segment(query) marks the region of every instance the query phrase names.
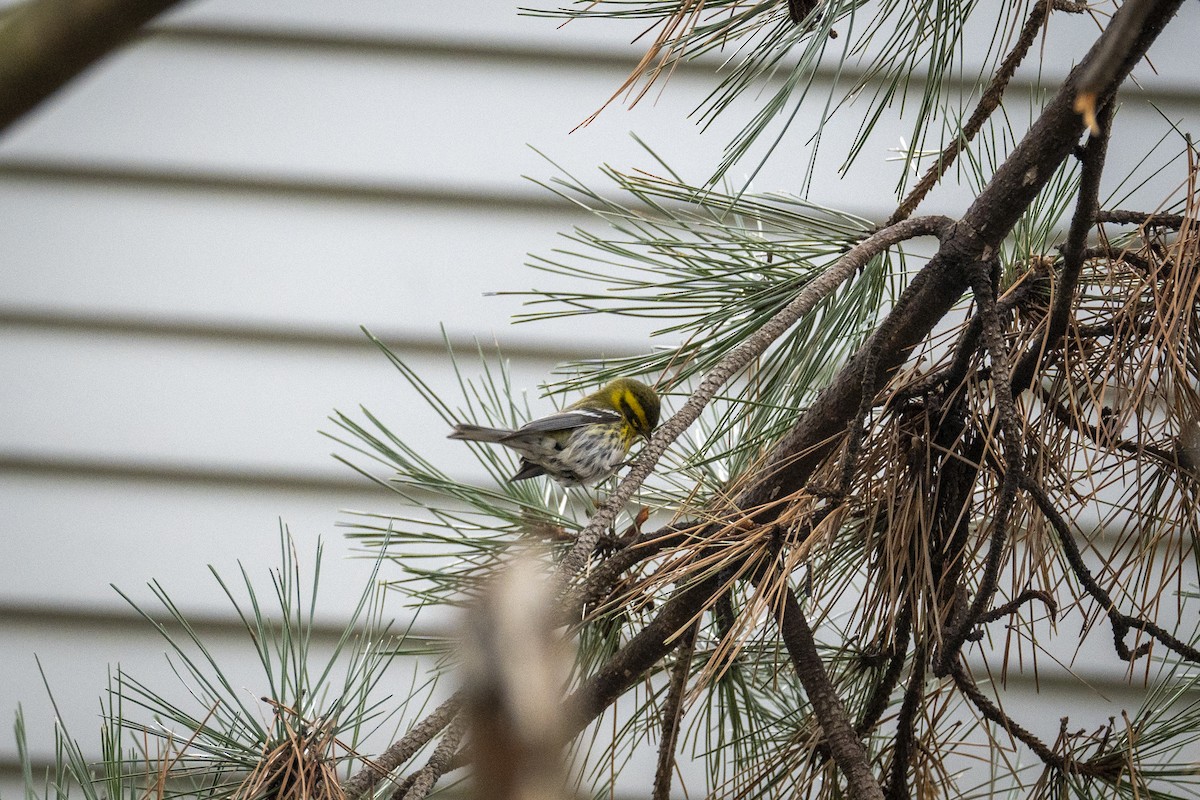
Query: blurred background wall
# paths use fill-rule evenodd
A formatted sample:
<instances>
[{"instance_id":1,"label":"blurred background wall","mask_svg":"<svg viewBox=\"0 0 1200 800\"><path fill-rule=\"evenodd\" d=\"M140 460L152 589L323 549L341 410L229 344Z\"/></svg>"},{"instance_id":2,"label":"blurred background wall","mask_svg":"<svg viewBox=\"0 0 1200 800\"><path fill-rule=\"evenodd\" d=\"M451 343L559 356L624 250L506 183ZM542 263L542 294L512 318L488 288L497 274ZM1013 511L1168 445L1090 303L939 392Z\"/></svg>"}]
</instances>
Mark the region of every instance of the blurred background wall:
<instances>
[{"instance_id":1,"label":"blurred background wall","mask_svg":"<svg viewBox=\"0 0 1200 800\"><path fill-rule=\"evenodd\" d=\"M357 328L362 324L390 343L439 389L453 384L439 327L468 354L474 340L500 344L536 405L538 380L563 359L643 350L651 325L594 321L512 327L519 301L485 292L556 285L556 280L523 267L527 252L548 253L559 232L590 218L525 179L552 177L556 170L527 144L589 182L602 162L622 168L653 165L626 132L635 131L692 181L704 179L745 114L732 113L703 135L686 115L708 94L712 61L679 69L669 86L630 112L617 102L594 125L569 133L619 86L641 53L634 26L552 22L518 17L514 6L492 0L344 0L199 0L160 20L133 44L99 64L0 139L0 717L24 704L35 759L50 759L52 715L34 653L74 734L91 742L108 667L117 663L149 681L170 679L161 644L110 586L146 600L146 581L159 580L220 650L239 630L205 564L230 574L239 559L260 579L278 562L279 520L290 526L304 559L319 536L329 543L324 601L331 636L370 572L335 528L345 509L395 510L389 495L332 459L327 414L364 405L394 423L441 463L471 478L475 469ZM886 160L909 128L896 122L848 176L838 176L839 150L817 169L811 198L879 221L890 209L898 164ZM1200 6L1191 3L1152 53L1159 73L1137 72L1167 118L1197 120L1200 99L1187 32L1200 23ZM1077 666L1115 706L1067 679L1051 685L1105 716L1137 694L1119 683L1121 664L1111 657ZM761 191L796 191L812 146L797 133L753 183ZM1127 119L1113 158L1130 165L1164 127L1152 112ZM1048 74L1062 74L1095 34L1091 23L1048 52ZM16 750L12 736L0 733L0 794L17 796ZM1014 711L1037 708L1032 682L1012 678ZM949 188L933 196L933 210L956 212L965 193Z\"/></svg>"}]
</instances>

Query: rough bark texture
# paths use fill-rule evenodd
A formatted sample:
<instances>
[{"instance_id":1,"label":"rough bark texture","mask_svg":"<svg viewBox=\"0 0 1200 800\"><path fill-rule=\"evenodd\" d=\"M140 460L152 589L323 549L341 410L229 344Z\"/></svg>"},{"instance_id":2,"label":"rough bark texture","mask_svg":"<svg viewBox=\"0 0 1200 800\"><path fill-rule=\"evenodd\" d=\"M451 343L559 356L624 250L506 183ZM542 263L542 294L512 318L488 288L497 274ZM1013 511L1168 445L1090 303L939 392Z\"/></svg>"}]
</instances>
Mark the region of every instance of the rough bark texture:
<instances>
[{"instance_id":1,"label":"rough bark texture","mask_svg":"<svg viewBox=\"0 0 1200 800\"><path fill-rule=\"evenodd\" d=\"M742 509L755 509L782 495L802 489L818 464L824 459L859 407L865 357L872 347L880 347L885 357L879 360L875 385L881 385L886 374L899 366L965 292L970 282L969 266L989 259L1082 136L1086 124L1073 108L1079 80L1098 60L1110 54L1110 41L1116 37L1134 42L1111 72L1111 78L1097 91L1099 109L1110 103L1120 85L1178 9L1183 0L1141 0L1153 6L1149 13L1132 18L1129 2L1122 6L1081 63L1077 66L1025 136L944 241L937 254L908 287L880 331L867 342L772 451L762 475L738 501ZM780 509L769 507L755 516L757 522L769 521ZM1140 22L1139 29L1129 34L1130 22ZM885 340L877 341L879 333L891 331Z\"/></svg>"},{"instance_id":2,"label":"rough bark texture","mask_svg":"<svg viewBox=\"0 0 1200 800\"><path fill-rule=\"evenodd\" d=\"M176 4L177 0L34 0L7 15L0 22L0 132L5 129L97 60L124 42L149 20Z\"/></svg>"}]
</instances>

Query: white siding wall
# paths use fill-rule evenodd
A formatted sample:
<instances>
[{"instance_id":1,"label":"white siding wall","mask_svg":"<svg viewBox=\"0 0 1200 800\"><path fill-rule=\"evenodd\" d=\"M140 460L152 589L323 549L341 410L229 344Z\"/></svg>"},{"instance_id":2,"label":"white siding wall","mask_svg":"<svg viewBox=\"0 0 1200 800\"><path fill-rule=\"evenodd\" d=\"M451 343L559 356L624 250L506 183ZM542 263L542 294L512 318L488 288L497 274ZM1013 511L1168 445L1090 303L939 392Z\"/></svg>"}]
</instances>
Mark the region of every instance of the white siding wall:
<instances>
[{"instance_id":1,"label":"white siding wall","mask_svg":"<svg viewBox=\"0 0 1200 800\"><path fill-rule=\"evenodd\" d=\"M685 117L710 86L701 68L682 68L664 95L630 113L614 106L592 126L568 135L623 80L638 52L631 28L519 19L509 3L360 0L356 2L205 0L172 15L141 40L98 66L0 139L0 664L0 715L24 703L36 757L50 756L50 710L32 654L37 653L73 730L89 737L108 664L119 662L136 675L167 675L158 644L136 623L109 583L132 591L156 577L223 642L235 636L223 601L203 565L229 570L239 558L261 574L276 561L278 517L288 522L305 549L320 535L331 544L326 590L332 620L345 615L369 564L342 558L349 550L333 528L342 507L387 510L391 500L330 459L331 442L317 434L330 410L366 406L395 422L412 399L383 358L356 331L361 323L396 345L436 387L452 378L440 350L439 322L458 341L498 339L513 356L518 384L532 390L553 363L566 357L645 348L648 327L608 330L590 323L511 328L516 300L482 296L490 290L550 286L551 280L521 267L526 252L549 252L558 232L586 219L520 177L553 175L531 143L579 176L592 176L597 164L649 165L625 131L634 129L687 176L702 179L743 116L732 112L703 137ZM840 181L836 145L818 172L813 198L876 218L887 211L898 165L883 161L908 124L876 142L860 169ZM1186 31L1200 20L1194 3L1154 54L1161 75L1140 74L1169 116L1197 121L1196 83ZM809 154L798 135L754 184L760 190L792 190ZM411 437L441 461L471 471L430 413L412 420ZM1137 160L1153 116L1138 110L1113 151L1114 170ZM1050 72L1060 75L1092 35L1085 19L1069 45L1052 49ZM14 777L14 741L0 735L1 792ZM826 141L846 141L854 127L851 116L830 126ZM955 211L964 194L951 188L934 197L939 210ZM1096 676L1118 700L1127 696L1105 672Z\"/></svg>"}]
</instances>

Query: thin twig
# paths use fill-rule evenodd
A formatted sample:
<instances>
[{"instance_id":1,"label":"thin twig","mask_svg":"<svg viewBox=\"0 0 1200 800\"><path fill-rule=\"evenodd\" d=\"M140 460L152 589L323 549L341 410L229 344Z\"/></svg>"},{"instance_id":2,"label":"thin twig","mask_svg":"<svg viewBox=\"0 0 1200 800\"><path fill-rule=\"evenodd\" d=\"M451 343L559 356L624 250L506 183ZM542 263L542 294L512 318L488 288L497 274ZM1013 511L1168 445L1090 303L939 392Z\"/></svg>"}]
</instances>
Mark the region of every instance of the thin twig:
<instances>
[{"instance_id":1,"label":"thin twig","mask_svg":"<svg viewBox=\"0 0 1200 800\"><path fill-rule=\"evenodd\" d=\"M1118 610L1111 596L1105 588L1098 583L1083 560L1079 547L1066 521L1057 510L1044 490L1030 478L1023 481L1023 487L1035 501L1044 518L1048 521L1058 537L1072 572L1088 594L1099 603L1109 618L1113 629L1114 645L1118 655L1122 660L1130 662L1148 652L1150 642L1146 642L1131 651L1124 641L1126 635L1132 630L1139 630L1149 635L1183 658L1194 663L1200 663L1200 650L1181 641L1151 621L1126 614Z\"/></svg>"},{"instance_id":2,"label":"thin twig","mask_svg":"<svg viewBox=\"0 0 1200 800\"><path fill-rule=\"evenodd\" d=\"M1039 386L1035 387L1042 403L1060 423L1085 436L1096 445L1110 451L1117 450L1139 457L1148 456L1158 461L1167 467L1176 469L1180 466L1173 452L1146 442L1134 442L1109 433L1089 423L1078 415L1072 413L1053 397L1049 390Z\"/></svg>"},{"instance_id":3,"label":"thin twig","mask_svg":"<svg viewBox=\"0 0 1200 800\"><path fill-rule=\"evenodd\" d=\"M1100 111L1098 123L1100 127L1098 132L1089 137L1082 154L1079 193L1067 238L1062 249L1063 269L1047 328L1049 341L1055 341L1065 330L1075 292L1085 259L1085 251L1088 234L1096 223L1099 206L1099 192L1116 103L1110 102Z\"/></svg>"},{"instance_id":4,"label":"thin twig","mask_svg":"<svg viewBox=\"0 0 1200 800\"><path fill-rule=\"evenodd\" d=\"M892 311L878 327L864 350L864 362L858 408L848 427L847 441L837 484L823 491L839 501L848 494L852 483L854 472L857 468L866 435L866 419L870 415L881 380L879 369L885 347L890 343L900 325L900 321L907 312L906 304L912 304L913 294L906 293L901 295Z\"/></svg>"},{"instance_id":5,"label":"thin twig","mask_svg":"<svg viewBox=\"0 0 1200 800\"><path fill-rule=\"evenodd\" d=\"M447 771L452 757L460 744L465 728L465 723L462 717L458 716L449 725L441 741L425 766L418 772L411 786L403 796L403 800L424 800L438 779Z\"/></svg>"},{"instance_id":6,"label":"thin twig","mask_svg":"<svg viewBox=\"0 0 1200 800\"><path fill-rule=\"evenodd\" d=\"M986 696L970 676L966 675L965 668L959 662L952 666L950 673L957 687L980 712L988 720L1001 727L1012 736L1023 743L1046 765L1062 772L1100 777L1105 777L1111 774L1111 767L1104 762L1097 763L1081 762L1066 758L1056 753L1036 736L1027 729L1016 722Z\"/></svg>"},{"instance_id":7,"label":"thin twig","mask_svg":"<svg viewBox=\"0 0 1200 800\"><path fill-rule=\"evenodd\" d=\"M927 660L922 646L918 645L915 653L909 683L897 717L896 736L893 751L891 769L887 789L887 800L906 800L909 796L907 776L916 736L916 718L924 697L924 685Z\"/></svg>"},{"instance_id":8,"label":"thin twig","mask_svg":"<svg viewBox=\"0 0 1200 800\"><path fill-rule=\"evenodd\" d=\"M1131 224L1147 227L1162 227L1177 230L1181 228L1186 218L1179 214L1151 213L1123 210L1100 210L1096 216L1096 221L1100 223Z\"/></svg>"},{"instance_id":9,"label":"thin twig","mask_svg":"<svg viewBox=\"0 0 1200 800\"><path fill-rule=\"evenodd\" d=\"M1082 3L1067 3L1038 0L1033 7L1012 49L1005 57L967 122L946 147L935 162L905 198L886 224L892 225L910 216L928 193L933 188L955 161L962 148L972 140L1001 102L1004 93L1016 70L1027 54L1037 34L1045 25L1052 10L1066 10L1074 12L1085 10L1086 6Z\"/></svg>"},{"instance_id":10,"label":"thin twig","mask_svg":"<svg viewBox=\"0 0 1200 800\"><path fill-rule=\"evenodd\" d=\"M593 607L601 601L623 573L640 563L657 555L664 550L683 544L697 530L695 525L682 526L670 525L658 530L642 534L632 543L600 562L588 572L586 579L570 590L561 602L564 616L564 624L573 624L578 621L580 614Z\"/></svg>"},{"instance_id":11,"label":"thin twig","mask_svg":"<svg viewBox=\"0 0 1200 800\"><path fill-rule=\"evenodd\" d=\"M695 647L699 624L697 620L680 639L677 658L671 672L668 693L662 719L662 729L652 795L652 800L669 800L671 784L676 761L675 754L683 712L682 704Z\"/></svg>"},{"instance_id":12,"label":"thin twig","mask_svg":"<svg viewBox=\"0 0 1200 800\"><path fill-rule=\"evenodd\" d=\"M1133 267L1144 275L1149 275L1152 271L1150 263L1144 256L1129 249L1117 250L1105 242L1097 245L1086 248L1083 255L1085 261L1100 258L1106 259L1115 263L1123 262ZM1101 222L1100 217L1103 212L1097 215L1097 222Z\"/></svg>"},{"instance_id":13,"label":"thin twig","mask_svg":"<svg viewBox=\"0 0 1200 800\"><path fill-rule=\"evenodd\" d=\"M560 574L565 580L581 572L601 535L612 523L629 498L651 473L664 452L696 419L721 386L738 373L797 321L808 313L825 297L867 264L870 259L898 243L921 236L943 234L954 222L947 217L933 216L914 218L876 232L859 243L834 264L807 284L796 298L721 360L703 379L685 404L673 417L658 428L617 488L593 515L560 565Z\"/></svg>"},{"instance_id":14,"label":"thin twig","mask_svg":"<svg viewBox=\"0 0 1200 800\"><path fill-rule=\"evenodd\" d=\"M354 800L373 791L378 783L403 764L444 728L457 713L461 705L462 698L460 693L455 693L426 717L414 726L399 740L394 743L377 759L367 762L366 766L342 784L341 789L348 800Z\"/></svg>"},{"instance_id":15,"label":"thin twig","mask_svg":"<svg viewBox=\"0 0 1200 800\"><path fill-rule=\"evenodd\" d=\"M980 618L979 623L984 624L998 620L1013 614L1023 605L1034 600L1038 600L1045 605L1052 619L1056 618L1058 611L1057 604L1052 596L1047 591L1030 589L1022 592L1014 599L1002 605L991 610Z\"/></svg>"},{"instance_id":16,"label":"thin twig","mask_svg":"<svg viewBox=\"0 0 1200 800\"><path fill-rule=\"evenodd\" d=\"M907 656L907 649L911 638L912 622L911 606L904 604L896 623L892 653L886 670L880 681L876 684L862 709L861 715L855 729L860 739L870 733L886 711L892 694L899 682Z\"/></svg>"}]
</instances>

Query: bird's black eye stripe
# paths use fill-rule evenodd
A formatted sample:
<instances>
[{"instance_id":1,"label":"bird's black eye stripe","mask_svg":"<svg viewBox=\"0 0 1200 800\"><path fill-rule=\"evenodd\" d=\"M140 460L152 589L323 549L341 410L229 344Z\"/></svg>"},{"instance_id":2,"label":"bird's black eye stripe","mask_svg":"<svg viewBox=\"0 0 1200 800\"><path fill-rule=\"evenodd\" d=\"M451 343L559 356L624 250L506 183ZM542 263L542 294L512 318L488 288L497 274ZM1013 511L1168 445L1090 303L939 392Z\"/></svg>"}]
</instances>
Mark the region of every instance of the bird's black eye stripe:
<instances>
[{"instance_id":1,"label":"bird's black eye stripe","mask_svg":"<svg viewBox=\"0 0 1200 800\"><path fill-rule=\"evenodd\" d=\"M627 421L635 424L635 427L641 427L641 421L630 403L624 398L620 398L618 402L620 410Z\"/></svg>"}]
</instances>

